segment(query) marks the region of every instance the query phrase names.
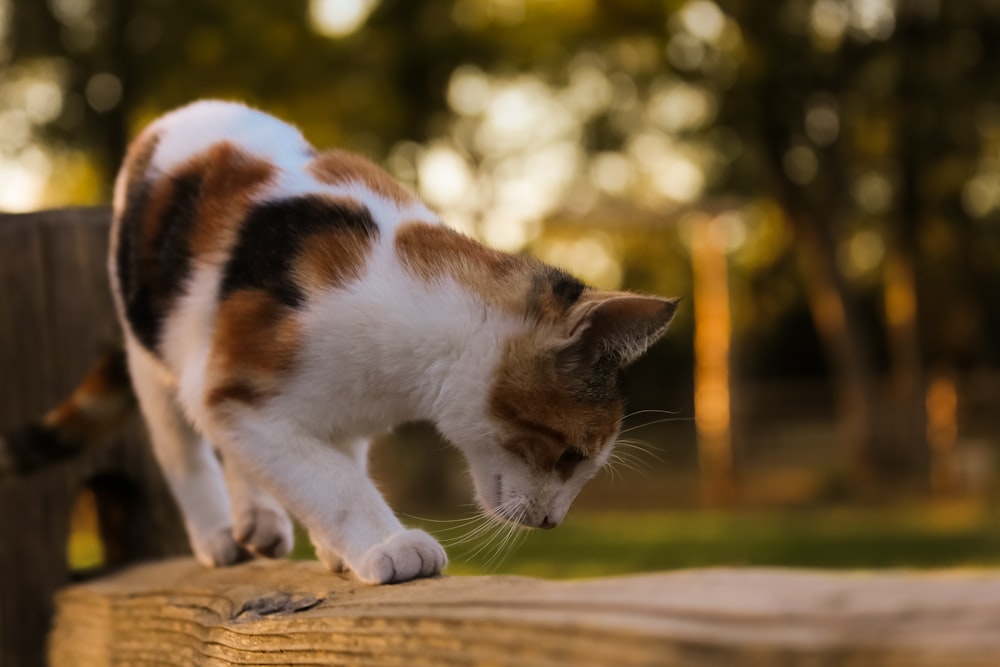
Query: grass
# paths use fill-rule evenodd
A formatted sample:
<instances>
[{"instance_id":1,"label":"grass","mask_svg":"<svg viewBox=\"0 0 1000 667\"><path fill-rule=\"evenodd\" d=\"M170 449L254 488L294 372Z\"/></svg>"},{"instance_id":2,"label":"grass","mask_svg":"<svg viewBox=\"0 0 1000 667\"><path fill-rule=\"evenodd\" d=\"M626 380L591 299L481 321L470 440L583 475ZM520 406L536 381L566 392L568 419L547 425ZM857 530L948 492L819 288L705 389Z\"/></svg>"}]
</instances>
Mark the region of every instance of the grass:
<instances>
[{"instance_id":1,"label":"grass","mask_svg":"<svg viewBox=\"0 0 1000 667\"><path fill-rule=\"evenodd\" d=\"M995 512L978 505L954 505L872 510L863 508L744 512L693 511L687 512L573 513L561 527L550 531L530 531L523 543L505 557L499 566L487 564L491 553L470 559L462 555L478 548L479 542L449 549L452 560L448 574L508 573L555 578L597 576L696 567L754 565L848 569L1000 566L1000 522ZM433 532L437 523L423 526Z\"/></svg>"},{"instance_id":2,"label":"grass","mask_svg":"<svg viewBox=\"0 0 1000 667\"><path fill-rule=\"evenodd\" d=\"M687 511L573 512L559 528L549 531L528 530L521 545L491 560L493 552L487 548L471 559L468 555L483 545L479 540L449 548L449 574L515 574L554 578L588 577L685 568L720 566L780 566L846 569L971 567L1000 567L1000 512L980 503L883 508L820 508L791 511ZM70 540L69 561L73 569L85 569L101 562L102 550L95 526L86 521L78 523ZM308 537L300 530L293 558L313 558ZM439 533L442 524L428 522L421 526L445 540L456 532Z\"/></svg>"}]
</instances>

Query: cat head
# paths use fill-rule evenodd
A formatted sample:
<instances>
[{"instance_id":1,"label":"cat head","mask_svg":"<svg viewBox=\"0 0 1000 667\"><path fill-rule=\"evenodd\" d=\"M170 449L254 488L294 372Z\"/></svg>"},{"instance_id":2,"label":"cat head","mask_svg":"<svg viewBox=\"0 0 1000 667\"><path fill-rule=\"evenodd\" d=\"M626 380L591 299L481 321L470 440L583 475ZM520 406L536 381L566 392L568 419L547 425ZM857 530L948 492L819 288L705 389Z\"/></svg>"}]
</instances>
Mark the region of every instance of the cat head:
<instances>
[{"instance_id":1,"label":"cat head","mask_svg":"<svg viewBox=\"0 0 1000 667\"><path fill-rule=\"evenodd\" d=\"M480 423L480 436L473 442L457 443L468 459L479 505L491 515L528 526L551 528L560 522L583 485L606 463L617 438L623 416L624 400L620 386L621 372L664 334L680 300L622 293L585 290L576 302L555 320L540 321L525 331L506 340L486 397L485 433Z\"/></svg>"}]
</instances>

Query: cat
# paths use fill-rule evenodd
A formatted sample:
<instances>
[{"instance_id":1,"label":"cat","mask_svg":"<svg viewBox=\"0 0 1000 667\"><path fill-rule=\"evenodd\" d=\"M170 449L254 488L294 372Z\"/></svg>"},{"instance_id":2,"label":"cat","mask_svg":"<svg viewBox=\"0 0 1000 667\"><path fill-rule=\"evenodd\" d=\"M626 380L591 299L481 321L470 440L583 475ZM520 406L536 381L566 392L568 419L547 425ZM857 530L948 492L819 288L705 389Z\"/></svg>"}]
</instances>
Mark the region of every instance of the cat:
<instances>
[{"instance_id":1,"label":"cat","mask_svg":"<svg viewBox=\"0 0 1000 667\"><path fill-rule=\"evenodd\" d=\"M71 394L39 419L0 437L0 478L27 474L102 446L110 441L135 412L135 400L128 376L124 350L118 345L105 351Z\"/></svg>"},{"instance_id":2,"label":"cat","mask_svg":"<svg viewBox=\"0 0 1000 667\"><path fill-rule=\"evenodd\" d=\"M427 532L404 528L366 474L369 439L403 422L428 419L467 459L478 504L493 517L530 527L551 528L560 523L581 487L607 462L624 414L619 374L665 332L678 300L593 289L564 272L529 257L491 249L447 227L416 196L367 159L345 151L317 152L293 126L236 102L198 101L158 118L132 142L116 181L109 258L112 291L125 338L129 371L156 455L182 512L195 556L209 567L237 562L244 549L258 555L281 556L292 547L292 525L286 510L306 525L320 560L334 571L346 567L362 582L382 584L438 575L447 563L445 551Z\"/></svg>"}]
</instances>

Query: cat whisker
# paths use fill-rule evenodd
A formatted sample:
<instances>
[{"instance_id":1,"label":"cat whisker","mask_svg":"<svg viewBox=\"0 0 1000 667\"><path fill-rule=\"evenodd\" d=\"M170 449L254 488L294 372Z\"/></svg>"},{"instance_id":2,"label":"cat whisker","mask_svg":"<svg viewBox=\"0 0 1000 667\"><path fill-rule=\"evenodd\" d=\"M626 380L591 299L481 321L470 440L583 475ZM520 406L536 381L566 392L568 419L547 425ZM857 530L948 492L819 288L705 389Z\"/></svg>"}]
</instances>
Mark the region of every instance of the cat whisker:
<instances>
[{"instance_id":1,"label":"cat whisker","mask_svg":"<svg viewBox=\"0 0 1000 667\"><path fill-rule=\"evenodd\" d=\"M654 447L648 443L643 443L627 440L618 440L615 445L616 450L626 450L634 452L638 452L637 456L647 456L661 463L664 461L654 450Z\"/></svg>"},{"instance_id":2,"label":"cat whisker","mask_svg":"<svg viewBox=\"0 0 1000 667\"><path fill-rule=\"evenodd\" d=\"M684 411L682 409L671 411L672 410L656 409L644 409L635 411L623 416L622 419L626 420L641 414L648 414L652 413L659 414L677 415Z\"/></svg>"},{"instance_id":3,"label":"cat whisker","mask_svg":"<svg viewBox=\"0 0 1000 667\"><path fill-rule=\"evenodd\" d=\"M405 517L424 523L452 524L461 523L465 523L475 519L475 516L469 517L461 517L449 519L437 519L419 516L401 512L399 514Z\"/></svg>"},{"instance_id":4,"label":"cat whisker","mask_svg":"<svg viewBox=\"0 0 1000 667\"><path fill-rule=\"evenodd\" d=\"M517 503L517 499L511 499L509 507L502 504L492 509L492 511L481 510L467 526L472 526L469 532L447 542L446 546L453 546L473 541L491 533L495 528L503 526L511 510Z\"/></svg>"},{"instance_id":5,"label":"cat whisker","mask_svg":"<svg viewBox=\"0 0 1000 667\"><path fill-rule=\"evenodd\" d=\"M628 470L636 472L643 475L647 475L647 471L641 466L641 462L638 462L633 459L626 458L618 454L612 454L609 458L608 463L605 465L611 469L624 468Z\"/></svg>"},{"instance_id":6,"label":"cat whisker","mask_svg":"<svg viewBox=\"0 0 1000 667\"><path fill-rule=\"evenodd\" d=\"M610 461L605 463L603 467L604 470L607 470L610 475L611 479L611 485L614 486L616 479L617 475L615 466L611 464L610 465Z\"/></svg>"},{"instance_id":7,"label":"cat whisker","mask_svg":"<svg viewBox=\"0 0 1000 667\"><path fill-rule=\"evenodd\" d=\"M491 571L498 569L506 559L526 537L528 531L520 522L525 511L523 508L518 516L518 523L514 523L510 524L506 531L506 534L496 547L484 566Z\"/></svg>"},{"instance_id":8,"label":"cat whisker","mask_svg":"<svg viewBox=\"0 0 1000 667\"><path fill-rule=\"evenodd\" d=\"M503 529L503 525L499 523L494 523L490 525L490 530L486 533L486 537L479 545L475 545L463 554L463 559L472 560L481 553L488 549Z\"/></svg>"},{"instance_id":9,"label":"cat whisker","mask_svg":"<svg viewBox=\"0 0 1000 667\"><path fill-rule=\"evenodd\" d=\"M694 417L672 417L652 421L626 428L621 431L620 434L624 434L638 429L669 422L680 421L694 421Z\"/></svg>"},{"instance_id":10,"label":"cat whisker","mask_svg":"<svg viewBox=\"0 0 1000 667\"><path fill-rule=\"evenodd\" d=\"M462 543L484 538L481 544L463 554L463 558L472 559L484 552L490 553L501 550L511 534L521 527L520 523L526 510L517 499L511 499L508 503L502 504L496 507L486 516L487 522L456 543Z\"/></svg>"},{"instance_id":11,"label":"cat whisker","mask_svg":"<svg viewBox=\"0 0 1000 667\"><path fill-rule=\"evenodd\" d=\"M640 456L626 450L624 451L617 451L612 454L619 461L628 463L641 468L648 467L647 462L643 460Z\"/></svg>"},{"instance_id":12,"label":"cat whisker","mask_svg":"<svg viewBox=\"0 0 1000 667\"><path fill-rule=\"evenodd\" d=\"M484 564L487 568L493 569L497 568L509 552L512 538L521 532L522 526L518 523L508 523L498 533L493 545L490 550L491 554ZM523 518L523 509L517 516L518 519Z\"/></svg>"},{"instance_id":13,"label":"cat whisker","mask_svg":"<svg viewBox=\"0 0 1000 667\"><path fill-rule=\"evenodd\" d=\"M455 546L476 540L486 534L494 528L496 520L492 517L488 516L482 516L477 519L466 532L451 539L442 540L443 546Z\"/></svg>"}]
</instances>

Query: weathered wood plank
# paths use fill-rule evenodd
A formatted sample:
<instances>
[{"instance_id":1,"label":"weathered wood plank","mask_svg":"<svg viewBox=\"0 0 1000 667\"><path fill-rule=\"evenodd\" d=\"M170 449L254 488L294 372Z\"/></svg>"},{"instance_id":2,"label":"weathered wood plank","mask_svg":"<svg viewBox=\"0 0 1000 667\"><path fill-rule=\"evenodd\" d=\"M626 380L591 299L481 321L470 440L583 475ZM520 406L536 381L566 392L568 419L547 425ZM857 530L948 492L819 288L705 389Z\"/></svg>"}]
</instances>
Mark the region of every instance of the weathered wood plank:
<instances>
[{"instance_id":1,"label":"weathered wood plank","mask_svg":"<svg viewBox=\"0 0 1000 667\"><path fill-rule=\"evenodd\" d=\"M1000 573L962 572L945 576L906 573L846 574L780 570L707 570L570 582L543 581L517 577L446 578L373 588L325 571L316 563L259 561L228 569L206 570L187 558L133 568L105 579L69 588L60 593L49 653L50 665L81 667L112 665L524 665L678 665L702 667L808 666L981 667L1000 665Z\"/></svg>"}]
</instances>

